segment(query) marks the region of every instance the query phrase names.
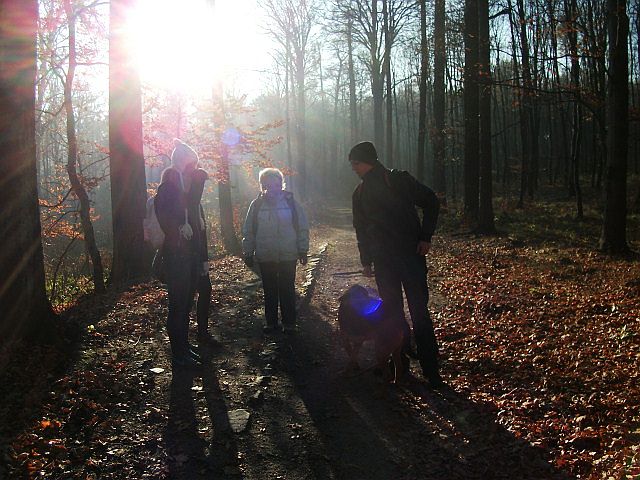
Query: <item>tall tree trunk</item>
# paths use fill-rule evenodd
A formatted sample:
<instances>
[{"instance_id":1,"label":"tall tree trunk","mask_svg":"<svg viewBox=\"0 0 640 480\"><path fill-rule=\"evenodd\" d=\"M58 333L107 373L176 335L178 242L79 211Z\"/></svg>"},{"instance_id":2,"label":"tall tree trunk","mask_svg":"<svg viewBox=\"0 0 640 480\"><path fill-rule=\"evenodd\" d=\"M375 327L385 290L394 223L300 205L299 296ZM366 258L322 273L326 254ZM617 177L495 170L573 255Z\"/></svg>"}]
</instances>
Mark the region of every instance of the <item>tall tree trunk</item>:
<instances>
[{"instance_id":1,"label":"tall tree trunk","mask_svg":"<svg viewBox=\"0 0 640 480\"><path fill-rule=\"evenodd\" d=\"M353 24L352 13L350 12L347 25L347 43L349 91L350 132L350 144L353 145L359 140L358 123L357 97L356 92L356 87L355 72L353 58L353 53L352 32Z\"/></svg>"},{"instance_id":2,"label":"tall tree trunk","mask_svg":"<svg viewBox=\"0 0 640 480\"><path fill-rule=\"evenodd\" d=\"M535 180L533 154L533 144L536 140L533 136L534 128L533 123L533 87L531 77L531 72L529 46L527 31L527 21L525 15L523 0L517 0L518 12L518 24L520 27L520 43L522 59L522 83L523 89L521 99L522 103L521 110L522 163L523 161L522 182L522 189L531 199L535 191Z\"/></svg>"},{"instance_id":3,"label":"tall tree trunk","mask_svg":"<svg viewBox=\"0 0 640 480\"><path fill-rule=\"evenodd\" d=\"M435 0L434 39L434 128L432 134L432 139L434 159L433 187L443 203L446 203L445 146L445 75L446 63L445 22L445 0ZM421 9L426 1L422 0ZM426 11L425 13L425 24L426 22Z\"/></svg>"},{"instance_id":4,"label":"tall tree trunk","mask_svg":"<svg viewBox=\"0 0 640 480\"><path fill-rule=\"evenodd\" d=\"M477 232L485 234L491 234L495 233L494 215L492 201L492 180L492 132L491 99L492 80L490 58L489 13L489 7L488 0L478 0L479 42L479 85L480 93L479 104L480 118L479 123L480 165L479 206L478 225Z\"/></svg>"},{"instance_id":5,"label":"tall tree trunk","mask_svg":"<svg viewBox=\"0 0 640 480\"><path fill-rule=\"evenodd\" d=\"M607 121L608 127L605 202L603 225L599 245L602 250L612 253L625 253L629 250L626 239L627 193L628 118L628 46L627 41L629 24L626 9L626 0L608 0L609 80L607 103Z\"/></svg>"},{"instance_id":6,"label":"tall tree trunk","mask_svg":"<svg viewBox=\"0 0 640 480\"><path fill-rule=\"evenodd\" d=\"M308 184L307 173L307 168L306 121L305 81L304 62L304 58L302 52L296 52L296 77L297 99L296 129L298 149L297 169L298 177L298 189L301 199L306 200L308 193L307 182Z\"/></svg>"},{"instance_id":7,"label":"tall tree trunk","mask_svg":"<svg viewBox=\"0 0 640 480\"><path fill-rule=\"evenodd\" d=\"M318 184L322 185L320 191L327 192L329 187L328 178L328 167L326 159L326 148L329 135L327 129L328 120L326 106L326 95L324 89L322 58L322 53L321 48L318 48L318 71L320 87L320 111L321 137L326 140L320 143L319 147L321 153L318 159L319 161L319 165L316 172L319 177L314 183L315 188L314 193L318 191Z\"/></svg>"},{"instance_id":8,"label":"tall tree trunk","mask_svg":"<svg viewBox=\"0 0 640 480\"><path fill-rule=\"evenodd\" d=\"M68 24L68 41L69 53L68 66L64 88L64 104L66 116L66 128L68 149L67 154L67 171L72 190L80 204L80 216L86 251L92 265L92 277L96 293L105 291L104 272L100 253L96 243L95 235L90 213L91 207L89 196L77 173L78 155L78 147L73 104L72 93L75 71L77 65L76 54L76 28L75 13L72 8L70 0L64 0L64 7Z\"/></svg>"},{"instance_id":9,"label":"tall tree trunk","mask_svg":"<svg viewBox=\"0 0 640 480\"><path fill-rule=\"evenodd\" d=\"M427 64L429 60L428 55L427 39L426 4L426 0L419 0L420 8L420 49L421 53L420 58L419 98L419 107L417 159L416 174L417 179L421 181L425 180L426 117L427 105L427 74L428 68Z\"/></svg>"},{"instance_id":10,"label":"tall tree trunk","mask_svg":"<svg viewBox=\"0 0 640 480\"><path fill-rule=\"evenodd\" d=\"M286 136L287 164L289 169L293 170L293 161L291 143L291 118L290 95L290 87L289 80L290 80L291 60L290 43L287 36L286 46L285 71L285 120Z\"/></svg>"},{"instance_id":11,"label":"tall tree trunk","mask_svg":"<svg viewBox=\"0 0 640 480\"><path fill-rule=\"evenodd\" d=\"M567 168L569 155L567 150L568 146L568 141L566 115L562 93L558 96L560 100L555 107L559 115L560 120L559 124L561 135L560 143L561 145L560 152L557 152L561 159L565 174L565 186L568 182ZM554 14L553 1L547 0L549 15L551 22L550 37L551 35L554 81L559 91L561 87L561 78L559 69L557 37L556 33L557 21ZM557 177L557 173L551 178L554 179Z\"/></svg>"},{"instance_id":12,"label":"tall tree trunk","mask_svg":"<svg viewBox=\"0 0 640 480\"><path fill-rule=\"evenodd\" d=\"M392 52L391 36L389 30L389 0L383 0L383 10L384 48L384 76L386 79L386 109L385 138L385 161L388 166L394 166L393 149L393 80L391 72L391 50Z\"/></svg>"},{"instance_id":13,"label":"tall tree trunk","mask_svg":"<svg viewBox=\"0 0 640 480\"><path fill-rule=\"evenodd\" d=\"M330 192L337 193L337 188L339 184L338 166L339 144L338 134L339 128L339 98L342 85L343 67L344 63L343 59L338 56L339 64L335 85L334 94L333 116L332 127L333 152L330 156L330 174L329 178L330 186Z\"/></svg>"},{"instance_id":14,"label":"tall tree trunk","mask_svg":"<svg viewBox=\"0 0 640 480\"><path fill-rule=\"evenodd\" d=\"M571 161L573 166L573 188L576 198L577 220L583 220L583 212L582 193L580 185L580 154L582 123L580 89L580 60L578 55L577 32L577 27L578 13L576 0L565 1L565 9L567 20L569 24L568 29L569 50L571 58L571 68L570 75L571 89L575 96L573 105L572 126Z\"/></svg>"},{"instance_id":15,"label":"tall tree trunk","mask_svg":"<svg viewBox=\"0 0 640 480\"><path fill-rule=\"evenodd\" d=\"M226 127L225 117L224 90L221 82L218 82L214 91L214 100L215 123L218 129L217 133L218 137L216 142L219 149L219 159L217 167L219 211L220 216L221 236L225 250L231 254L238 255L241 253L241 247L235 230L233 214L233 209L230 179L230 168L228 152L228 147L223 143L222 138Z\"/></svg>"},{"instance_id":16,"label":"tall tree trunk","mask_svg":"<svg viewBox=\"0 0 640 480\"><path fill-rule=\"evenodd\" d=\"M479 165L478 161L479 139L479 117L478 65L479 61L478 52L478 0L465 0L464 23L464 39L465 49L464 72L464 199L464 213L467 221L475 224L478 218L479 202Z\"/></svg>"},{"instance_id":17,"label":"tall tree trunk","mask_svg":"<svg viewBox=\"0 0 640 480\"><path fill-rule=\"evenodd\" d=\"M35 123L36 39L38 13L37 2L33 0L0 0L0 133L0 237L3 243L0 253L0 270L3 276L0 286L0 344L9 345L22 336L38 334L45 339L53 339L56 333L54 318L46 294L44 264L37 186Z\"/></svg>"},{"instance_id":18,"label":"tall tree trunk","mask_svg":"<svg viewBox=\"0 0 640 480\"><path fill-rule=\"evenodd\" d=\"M228 150L226 145L220 144L221 151L220 154L220 163L218 167L218 186L219 206L221 230L221 235L226 252L236 255L241 254L241 248L235 231L233 215L233 208L231 190L229 165Z\"/></svg>"},{"instance_id":19,"label":"tall tree trunk","mask_svg":"<svg viewBox=\"0 0 640 480\"><path fill-rule=\"evenodd\" d=\"M111 282L117 284L129 282L147 275L149 270L148 259L145 253L142 223L145 214L147 197L142 135L141 94L140 81L136 65L130 55L130 46L126 26L131 0L112 0L110 4L109 90L109 138L111 193L113 233L113 260L111 274Z\"/></svg>"},{"instance_id":20,"label":"tall tree trunk","mask_svg":"<svg viewBox=\"0 0 640 480\"><path fill-rule=\"evenodd\" d=\"M374 142L379 152L384 152L384 134L383 111L383 77L381 69L381 61L379 56L378 33L378 13L377 6L378 0L371 0L371 27L369 45L370 43L371 73L371 85L373 101L374 131Z\"/></svg>"}]
</instances>

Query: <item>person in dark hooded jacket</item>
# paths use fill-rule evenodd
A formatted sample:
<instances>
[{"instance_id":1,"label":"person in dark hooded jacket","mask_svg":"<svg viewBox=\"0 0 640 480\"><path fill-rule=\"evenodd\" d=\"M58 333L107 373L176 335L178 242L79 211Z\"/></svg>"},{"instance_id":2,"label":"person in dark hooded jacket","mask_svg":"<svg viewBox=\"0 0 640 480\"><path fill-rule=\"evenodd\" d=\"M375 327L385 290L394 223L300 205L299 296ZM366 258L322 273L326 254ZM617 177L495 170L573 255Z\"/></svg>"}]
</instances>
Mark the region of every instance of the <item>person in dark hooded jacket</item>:
<instances>
[{"instance_id":1,"label":"person in dark hooded jacket","mask_svg":"<svg viewBox=\"0 0 640 480\"><path fill-rule=\"evenodd\" d=\"M198 157L195 151L182 141L176 139L171 157L171 165L163 172L161 182L157 192L155 204L158 221L165 235L165 239L162 250L169 301L167 328L171 346L173 367L195 367L201 365L202 359L188 340L189 313L193 302L193 297L205 268L208 276L208 270L206 250L206 231L200 204L200 198L204 179L197 169ZM208 305L209 297L200 293L205 297ZM199 327L203 320L199 319ZM209 281L209 295L211 286Z\"/></svg>"},{"instance_id":2,"label":"person in dark hooded jacket","mask_svg":"<svg viewBox=\"0 0 640 480\"><path fill-rule=\"evenodd\" d=\"M405 330L405 351L410 352L410 329L404 317L403 290L406 296L412 322L418 357L424 374L432 386L439 387L443 384L438 368L438 346L428 308L428 293L426 255L430 249L439 211L439 202L434 192L404 171L389 170L379 162L377 152L373 143L364 141L354 146L349 153L349 160L353 170L362 180L355 190L352 197L353 221L364 274L370 277L374 271L379 294L389 312L401 321ZM415 206L422 208L423 216L421 221ZM405 358L405 369L410 361Z\"/></svg>"}]
</instances>

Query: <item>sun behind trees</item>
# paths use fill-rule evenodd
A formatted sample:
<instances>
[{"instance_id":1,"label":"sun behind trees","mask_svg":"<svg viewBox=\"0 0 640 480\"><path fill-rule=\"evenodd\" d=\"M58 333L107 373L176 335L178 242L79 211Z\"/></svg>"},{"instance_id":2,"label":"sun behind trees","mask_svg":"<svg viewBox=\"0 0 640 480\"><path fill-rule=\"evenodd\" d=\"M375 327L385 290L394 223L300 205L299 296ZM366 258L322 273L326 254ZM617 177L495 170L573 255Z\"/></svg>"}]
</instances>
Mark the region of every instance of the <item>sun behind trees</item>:
<instances>
[{"instance_id":1,"label":"sun behind trees","mask_svg":"<svg viewBox=\"0 0 640 480\"><path fill-rule=\"evenodd\" d=\"M629 24L629 15L638 13L625 2L526 2L515 0L499 5L480 0L423 2L398 0L268 1L255 6L201 0L177 11L171 1L119 0L107 5L96 1L40 0L38 31L3 29L8 49L20 40L23 58L35 56L35 73L4 68L6 124L12 128L28 86L35 86L34 107L35 151L18 155L37 170L19 196L3 192L8 212L40 204L43 234L36 222L28 228L32 241L5 241L27 253L3 253L7 271L44 284L50 302L62 310L82 294L102 290L104 283L125 284L146 276L150 257L142 241L141 223L147 191L153 190L172 139L179 136L197 147L215 183L204 200L216 225L210 241L220 245L218 252L237 252L238 220L257 191L253 169L271 164L282 168L297 196L313 204L328 198L343 202L355 182L344 159L351 145L365 137L374 140L387 165L410 171L435 188L450 212L464 212L464 227L479 233L506 231L508 218L544 202L575 211L576 222L600 222L602 232L588 241L611 253L625 252L637 242L638 173L640 153L636 150L638 93L637 23ZM8 128L4 148L16 141L26 146L27 126L17 133ZM5 155L3 180L8 186L18 164ZM22 11L17 2L5 1L4 19ZM9 279L3 283L2 298L16 299ZM37 50L26 50L27 43L37 42Z\"/></svg>"}]
</instances>

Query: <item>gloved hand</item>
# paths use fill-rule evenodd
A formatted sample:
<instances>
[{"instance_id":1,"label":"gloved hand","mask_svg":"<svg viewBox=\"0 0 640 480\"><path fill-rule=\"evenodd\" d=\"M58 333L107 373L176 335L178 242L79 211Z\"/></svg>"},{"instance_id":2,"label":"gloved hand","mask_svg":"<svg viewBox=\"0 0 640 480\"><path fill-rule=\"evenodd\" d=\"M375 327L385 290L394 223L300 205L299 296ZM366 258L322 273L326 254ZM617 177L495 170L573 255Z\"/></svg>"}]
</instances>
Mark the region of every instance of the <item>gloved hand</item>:
<instances>
[{"instance_id":1,"label":"gloved hand","mask_svg":"<svg viewBox=\"0 0 640 480\"><path fill-rule=\"evenodd\" d=\"M207 261L201 263L201 269L200 273L202 277L203 276L208 275L209 269L209 262Z\"/></svg>"},{"instance_id":2,"label":"gloved hand","mask_svg":"<svg viewBox=\"0 0 640 480\"><path fill-rule=\"evenodd\" d=\"M254 260L253 255L248 255L243 258L243 260L244 262L247 267L252 268L254 264Z\"/></svg>"},{"instance_id":3,"label":"gloved hand","mask_svg":"<svg viewBox=\"0 0 640 480\"><path fill-rule=\"evenodd\" d=\"M308 255L305 253L301 254L299 254L299 261L301 265L306 265L308 261Z\"/></svg>"},{"instance_id":4,"label":"gloved hand","mask_svg":"<svg viewBox=\"0 0 640 480\"><path fill-rule=\"evenodd\" d=\"M191 240L193 233L192 227L187 223L185 223L179 227L179 231L182 238L186 240Z\"/></svg>"}]
</instances>

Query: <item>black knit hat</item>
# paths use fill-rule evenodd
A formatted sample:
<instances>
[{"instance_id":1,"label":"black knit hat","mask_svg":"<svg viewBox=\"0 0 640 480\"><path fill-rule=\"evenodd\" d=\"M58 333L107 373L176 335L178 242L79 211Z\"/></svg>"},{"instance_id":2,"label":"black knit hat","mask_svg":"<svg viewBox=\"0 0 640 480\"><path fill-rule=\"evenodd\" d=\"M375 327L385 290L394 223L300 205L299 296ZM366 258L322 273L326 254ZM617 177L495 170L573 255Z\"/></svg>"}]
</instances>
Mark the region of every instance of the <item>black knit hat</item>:
<instances>
[{"instance_id":1,"label":"black knit hat","mask_svg":"<svg viewBox=\"0 0 640 480\"><path fill-rule=\"evenodd\" d=\"M350 151L349 156L349 161L354 161L367 164L374 165L378 163L378 157L376 149L373 143L369 141L358 142Z\"/></svg>"}]
</instances>

